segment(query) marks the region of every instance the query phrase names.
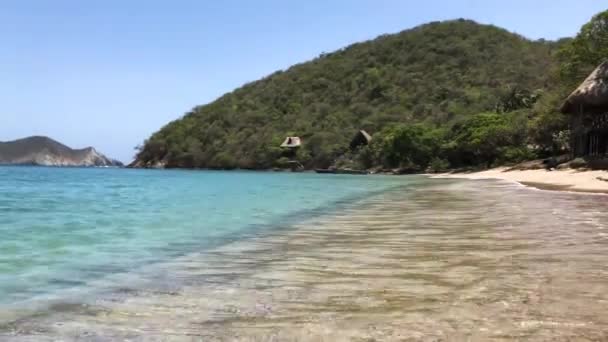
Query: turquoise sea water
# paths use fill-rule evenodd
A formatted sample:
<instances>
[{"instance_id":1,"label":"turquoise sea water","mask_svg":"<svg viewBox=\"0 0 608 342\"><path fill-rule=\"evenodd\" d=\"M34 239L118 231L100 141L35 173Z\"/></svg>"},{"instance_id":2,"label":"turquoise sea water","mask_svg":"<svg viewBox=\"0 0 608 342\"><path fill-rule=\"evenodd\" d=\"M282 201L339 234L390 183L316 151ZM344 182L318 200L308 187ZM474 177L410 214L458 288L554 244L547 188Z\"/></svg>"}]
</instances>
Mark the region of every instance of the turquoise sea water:
<instances>
[{"instance_id":1,"label":"turquoise sea water","mask_svg":"<svg viewBox=\"0 0 608 342\"><path fill-rule=\"evenodd\" d=\"M280 173L134 170L118 169L72 169L21 167L0 167L0 308L45 301L71 289L87 290L100 280L116 274L128 274L144 267L186 254L219 246L227 242L286 227L292 222L333 210L344 203L406 184L406 178L377 176L373 177Z\"/></svg>"},{"instance_id":2,"label":"turquoise sea water","mask_svg":"<svg viewBox=\"0 0 608 342\"><path fill-rule=\"evenodd\" d=\"M0 341L245 341L442 340L607 340L608 266L607 196L544 191L496 180L433 179L424 177L354 176L279 173L23 168L0 168Z\"/></svg>"}]
</instances>

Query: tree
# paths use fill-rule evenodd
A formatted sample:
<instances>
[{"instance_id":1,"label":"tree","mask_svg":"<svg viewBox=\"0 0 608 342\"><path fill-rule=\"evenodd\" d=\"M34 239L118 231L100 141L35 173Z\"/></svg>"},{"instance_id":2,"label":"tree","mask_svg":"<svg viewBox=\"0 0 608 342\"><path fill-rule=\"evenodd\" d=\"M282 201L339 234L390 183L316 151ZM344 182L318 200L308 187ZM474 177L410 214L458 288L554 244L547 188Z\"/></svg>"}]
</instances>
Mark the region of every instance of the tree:
<instances>
[{"instance_id":1,"label":"tree","mask_svg":"<svg viewBox=\"0 0 608 342\"><path fill-rule=\"evenodd\" d=\"M561 154L565 153L567 145L564 144L563 137L568 129L568 116L557 110L565 98L564 91L558 90L546 93L532 109L530 113L529 131L528 134L530 142L534 144L541 154L547 156Z\"/></svg>"},{"instance_id":2,"label":"tree","mask_svg":"<svg viewBox=\"0 0 608 342\"><path fill-rule=\"evenodd\" d=\"M381 138L376 143L382 164L388 167L403 167L420 170L426 169L433 158L438 155L443 137L443 132L422 124L414 125L399 125L391 127L381 133Z\"/></svg>"},{"instance_id":3,"label":"tree","mask_svg":"<svg viewBox=\"0 0 608 342\"><path fill-rule=\"evenodd\" d=\"M501 97L499 102L496 106L495 111L499 113L506 113L522 109L531 108L533 107L535 103L539 100L540 96L540 92L532 92L526 89L515 86L516 87L509 87L508 91L503 95Z\"/></svg>"},{"instance_id":4,"label":"tree","mask_svg":"<svg viewBox=\"0 0 608 342\"><path fill-rule=\"evenodd\" d=\"M485 164L486 167L491 167L496 161L502 157L507 148L512 147L523 147L525 141L522 141L522 128L513 124L509 118L503 115L495 113L483 113L472 116L462 123L453 127L451 134L451 141L447 148L449 152L450 161L452 165L476 165ZM525 138L525 130L523 135Z\"/></svg>"},{"instance_id":5,"label":"tree","mask_svg":"<svg viewBox=\"0 0 608 342\"><path fill-rule=\"evenodd\" d=\"M576 37L561 48L558 54L559 61L561 61L560 74L564 82L570 87L574 87L584 79L595 67L608 58L608 11L604 11L594 16L590 22L584 25Z\"/></svg>"}]
</instances>

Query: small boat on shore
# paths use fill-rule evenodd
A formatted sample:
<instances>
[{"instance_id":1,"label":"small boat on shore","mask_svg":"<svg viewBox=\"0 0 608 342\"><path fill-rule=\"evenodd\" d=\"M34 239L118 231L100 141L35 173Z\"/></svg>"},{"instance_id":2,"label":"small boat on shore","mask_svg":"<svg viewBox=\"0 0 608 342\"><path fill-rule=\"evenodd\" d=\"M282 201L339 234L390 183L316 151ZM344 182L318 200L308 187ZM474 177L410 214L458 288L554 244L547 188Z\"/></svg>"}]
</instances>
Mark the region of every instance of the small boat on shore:
<instances>
[{"instance_id":1,"label":"small boat on shore","mask_svg":"<svg viewBox=\"0 0 608 342\"><path fill-rule=\"evenodd\" d=\"M316 174L317 173L324 174L335 174L337 170L335 169L315 169Z\"/></svg>"},{"instance_id":2,"label":"small boat on shore","mask_svg":"<svg viewBox=\"0 0 608 342\"><path fill-rule=\"evenodd\" d=\"M365 170L342 169L341 169L315 169L315 172L321 174L345 174L364 175L369 174L369 171Z\"/></svg>"}]
</instances>

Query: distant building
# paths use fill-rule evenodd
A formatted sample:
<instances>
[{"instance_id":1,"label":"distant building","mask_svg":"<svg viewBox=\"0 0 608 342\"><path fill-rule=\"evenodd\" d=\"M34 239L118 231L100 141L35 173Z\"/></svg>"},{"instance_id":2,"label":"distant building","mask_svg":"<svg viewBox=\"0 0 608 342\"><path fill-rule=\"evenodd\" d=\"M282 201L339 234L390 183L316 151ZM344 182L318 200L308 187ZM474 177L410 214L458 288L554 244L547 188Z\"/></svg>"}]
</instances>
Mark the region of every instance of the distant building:
<instances>
[{"instance_id":1,"label":"distant building","mask_svg":"<svg viewBox=\"0 0 608 342\"><path fill-rule=\"evenodd\" d=\"M580 86L575 91L570 94L561 108L562 113L570 114L570 125L571 137L570 141L571 149L574 157L580 157L589 156L593 157L606 156L608 144L608 60L596 68Z\"/></svg>"},{"instance_id":2,"label":"distant building","mask_svg":"<svg viewBox=\"0 0 608 342\"><path fill-rule=\"evenodd\" d=\"M372 140L372 136L369 134L364 130L359 130L355 135L351 141L350 146L351 149L355 149L358 147L368 145Z\"/></svg>"},{"instance_id":3,"label":"distant building","mask_svg":"<svg viewBox=\"0 0 608 342\"><path fill-rule=\"evenodd\" d=\"M301 141L300 137L287 137L284 141L280 146L282 148L287 148L291 149L298 148L301 146Z\"/></svg>"}]
</instances>

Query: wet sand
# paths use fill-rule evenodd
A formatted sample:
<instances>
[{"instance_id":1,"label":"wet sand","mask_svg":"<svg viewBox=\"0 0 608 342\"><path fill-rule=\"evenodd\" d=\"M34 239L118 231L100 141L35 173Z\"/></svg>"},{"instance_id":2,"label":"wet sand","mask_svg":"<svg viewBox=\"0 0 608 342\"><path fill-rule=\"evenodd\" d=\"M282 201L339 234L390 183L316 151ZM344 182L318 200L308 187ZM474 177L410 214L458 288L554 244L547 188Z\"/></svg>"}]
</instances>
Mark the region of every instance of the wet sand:
<instances>
[{"instance_id":1,"label":"wet sand","mask_svg":"<svg viewBox=\"0 0 608 342\"><path fill-rule=\"evenodd\" d=\"M464 173L454 173L435 175L432 177L439 178L487 179L499 179L517 182L521 184L546 190L567 191L595 193L608 193L608 171L598 170L590 171L592 170L583 171L568 169L570 170L510 170L504 167L497 168L478 172Z\"/></svg>"},{"instance_id":2,"label":"wet sand","mask_svg":"<svg viewBox=\"0 0 608 342\"><path fill-rule=\"evenodd\" d=\"M445 341L528 340L608 340L608 215L603 197L529 190L505 182L438 179L425 181L414 187L396 189L344 207L338 211L244 241L236 242L208 252L181 257L159 266L162 275L150 286L125 286L115 290L112 296L94 298L84 304L65 304L46 313L7 324L0 328L0 341L43 341L60 340L115 341L397 341L402 340Z\"/></svg>"}]
</instances>

